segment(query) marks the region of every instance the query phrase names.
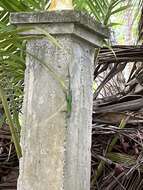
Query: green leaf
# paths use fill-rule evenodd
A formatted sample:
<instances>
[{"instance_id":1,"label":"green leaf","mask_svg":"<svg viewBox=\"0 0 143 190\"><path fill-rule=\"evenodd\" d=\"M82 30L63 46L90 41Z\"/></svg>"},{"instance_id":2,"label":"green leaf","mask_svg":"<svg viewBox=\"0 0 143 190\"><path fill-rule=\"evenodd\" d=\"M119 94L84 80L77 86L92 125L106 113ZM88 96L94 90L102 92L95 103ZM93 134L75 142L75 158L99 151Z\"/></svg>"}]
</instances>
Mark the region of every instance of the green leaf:
<instances>
[{"instance_id":1,"label":"green leaf","mask_svg":"<svg viewBox=\"0 0 143 190\"><path fill-rule=\"evenodd\" d=\"M114 162L116 162L120 164L129 165L127 166L132 165L136 164L136 160L135 157L127 154L122 153L110 152L108 153L107 153L106 157Z\"/></svg>"},{"instance_id":2,"label":"green leaf","mask_svg":"<svg viewBox=\"0 0 143 190\"><path fill-rule=\"evenodd\" d=\"M38 27L34 27L35 29L36 30L40 32L46 36L49 41L50 42L54 44L56 46L61 49L62 47L59 43L53 36L48 33L49 32L44 29L42 29Z\"/></svg>"},{"instance_id":3,"label":"green leaf","mask_svg":"<svg viewBox=\"0 0 143 190\"><path fill-rule=\"evenodd\" d=\"M111 12L111 15L113 15L117 13L121 12L129 8L130 7L132 6L128 5L126 6L124 6L119 8L114 11Z\"/></svg>"},{"instance_id":4,"label":"green leaf","mask_svg":"<svg viewBox=\"0 0 143 190\"><path fill-rule=\"evenodd\" d=\"M4 92L4 91L0 85L0 98L2 102L2 104L4 108L4 109L8 122L12 137L12 139L14 143L16 150L18 158L20 158L22 156L21 149L19 141L19 138L16 132L12 118L10 112L7 101L6 96Z\"/></svg>"},{"instance_id":5,"label":"green leaf","mask_svg":"<svg viewBox=\"0 0 143 190\"><path fill-rule=\"evenodd\" d=\"M117 23L111 22L113 23L108 24L107 27L112 27L122 25L121 23Z\"/></svg>"}]
</instances>

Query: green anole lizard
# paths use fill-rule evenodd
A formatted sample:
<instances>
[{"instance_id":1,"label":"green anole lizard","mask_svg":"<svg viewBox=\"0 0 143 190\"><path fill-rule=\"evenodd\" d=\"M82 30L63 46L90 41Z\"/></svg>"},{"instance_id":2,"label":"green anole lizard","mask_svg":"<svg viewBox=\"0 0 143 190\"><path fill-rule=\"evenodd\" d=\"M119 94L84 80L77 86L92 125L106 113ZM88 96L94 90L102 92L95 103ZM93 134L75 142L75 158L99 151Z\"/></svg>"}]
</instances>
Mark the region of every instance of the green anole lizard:
<instances>
[{"instance_id":1,"label":"green anole lizard","mask_svg":"<svg viewBox=\"0 0 143 190\"><path fill-rule=\"evenodd\" d=\"M68 72L69 82L69 86L67 91L66 89L66 94L67 108L67 117L69 118L71 116L72 106L72 94L70 80L70 75L69 66L68 68Z\"/></svg>"},{"instance_id":2,"label":"green anole lizard","mask_svg":"<svg viewBox=\"0 0 143 190\"><path fill-rule=\"evenodd\" d=\"M72 93L70 89L69 88L69 92L66 93L67 109L67 117L69 118L71 114L72 108Z\"/></svg>"}]
</instances>

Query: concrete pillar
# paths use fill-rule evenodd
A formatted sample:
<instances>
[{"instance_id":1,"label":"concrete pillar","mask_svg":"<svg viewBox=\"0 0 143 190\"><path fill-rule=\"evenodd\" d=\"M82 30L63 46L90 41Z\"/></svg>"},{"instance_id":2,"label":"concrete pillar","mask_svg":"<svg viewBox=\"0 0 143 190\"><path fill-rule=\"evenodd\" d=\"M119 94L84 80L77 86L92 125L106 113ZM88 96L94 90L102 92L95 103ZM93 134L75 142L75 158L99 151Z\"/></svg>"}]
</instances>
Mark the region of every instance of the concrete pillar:
<instances>
[{"instance_id":1,"label":"concrete pillar","mask_svg":"<svg viewBox=\"0 0 143 190\"><path fill-rule=\"evenodd\" d=\"M84 13L69 10L67 11L44 12L26 13L17 13L11 14L11 22L19 27L32 26L34 29L22 34L25 35L35 35L43 38L34 39L27 42L27 50L25 80L24 109L24 124L21 133L21 143L23 156L20 162L20 173L18 183L18 190L90 190L91 146L92 112L92 102L93 100L92 89L94 58L95 47L101 46L103 39L108 37L108 31ZM60 48L47 39L47 37L42 36L42 30L49 32L57 40L61 47ZM67 107L66 94L70 91L72 98L72 106L71 113L67 113ZM61 86L61 82L66 86L67 90ZM35 27L42 29L38 31Z\"/></svg>"}]
</instances>

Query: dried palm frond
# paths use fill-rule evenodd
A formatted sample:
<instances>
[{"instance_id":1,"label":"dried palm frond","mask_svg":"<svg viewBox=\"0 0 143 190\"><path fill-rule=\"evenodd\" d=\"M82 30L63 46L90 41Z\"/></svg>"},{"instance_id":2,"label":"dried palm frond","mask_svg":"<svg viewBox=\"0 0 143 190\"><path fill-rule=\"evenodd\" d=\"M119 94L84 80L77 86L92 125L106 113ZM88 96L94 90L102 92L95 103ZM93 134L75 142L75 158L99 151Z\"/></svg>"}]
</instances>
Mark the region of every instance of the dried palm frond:
<instances>
[{"instance_id":1,"label":"dried palm frond","mask_svg":"<svg viewBox=\"0 0 143 190\"><path fill-rule=\"evenodd\" d=\"M100 93L100 97L105 96L109 96L127 94L133 92L133 93L138 91L139 89L142 90L142 88L139 88L143 81L142 80L142 72L143 74L142 68L143 58L142 54L143 50L143 46L112 46L113 52L107 48L102 48L99 55L96 63L95 64L94 78L98 85L98 87L95 93L94 94L94 98L98 97ZM129 67L128 71L127 67Z\"/></svg>"},{"instance_id":2,"label":"dried palm frond","mask_svg":"<svg viewBox=\"0 0 143 190\"><path fill-rule=\"evenodd\" d=\"M142 56L143 46L115 46L112 47L115 54L106 48L101 49L99 56L95 65L95 74L94 72L95 81L98 80L99 85L94 95L93 118L92 145L92 155L91 186L91 190L111 190L118 189L120 190L125 189L134 190L132 189L142 190L143 178L143 113L142 109L143 105L143 84L142 75L143 71L142 67L143 61L143 54ZM125 72L127 65L132 65L127 76L121 81L117 81L117 74ZM120 122L128 117L128 119L124 128L119 127ZM113 85L112 80L115 79L117 86ZM100 75L102 75L99 81L98 79ZM112 150L110 148L112 144ZM112 91L112 94L109 92Z\"/></svg>"}]
</instances>

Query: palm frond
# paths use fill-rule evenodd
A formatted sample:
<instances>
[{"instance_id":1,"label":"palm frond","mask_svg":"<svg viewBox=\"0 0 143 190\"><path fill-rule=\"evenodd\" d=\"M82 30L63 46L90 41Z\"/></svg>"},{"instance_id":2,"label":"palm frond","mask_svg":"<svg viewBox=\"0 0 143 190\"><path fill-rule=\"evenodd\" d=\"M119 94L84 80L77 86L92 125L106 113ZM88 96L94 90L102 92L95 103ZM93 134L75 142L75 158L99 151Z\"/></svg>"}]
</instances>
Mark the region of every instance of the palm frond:
<instances>
[{"instance_id":1,"label":"palm frond","mask_svg":"<svg viewBox=\"0 0 143 190\"><path fill-rule=\"evenodd\" d=\"M126 4L124 3L123 5L124 0L109 0L111 1L103 0L89 0L91 1L86 0L82 1L80 0L76 0L75 3L75 7L78 9L86 11L91 14L91 16L95 17L96 20L103 24L107 26L111 26L115 24L113 23L111 23L111 17L118 13L123 11L130 7L130 6L127 2Z\"/></svg>"}]
</instances>

